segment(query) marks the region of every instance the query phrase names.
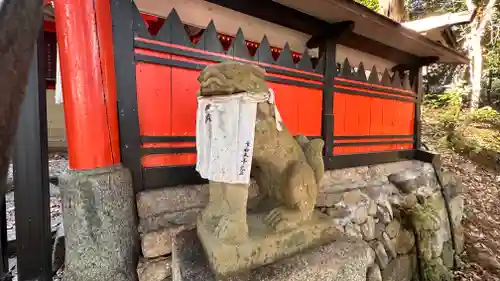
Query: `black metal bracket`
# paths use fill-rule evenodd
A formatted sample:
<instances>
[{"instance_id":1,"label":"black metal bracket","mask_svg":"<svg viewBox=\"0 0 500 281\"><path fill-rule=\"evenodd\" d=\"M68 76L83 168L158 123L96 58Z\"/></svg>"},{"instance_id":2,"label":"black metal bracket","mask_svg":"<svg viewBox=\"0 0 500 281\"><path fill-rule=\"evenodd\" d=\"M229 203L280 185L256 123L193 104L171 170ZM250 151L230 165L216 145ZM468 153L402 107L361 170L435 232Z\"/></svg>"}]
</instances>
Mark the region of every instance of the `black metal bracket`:
<instances>
[{"instance_id":1,"label":"black metal bracket","mask_svg":"<svg viewBox=\"0 0 500 281\"><path fill-rule=\"evenodd\" d=\"M439 61L439 57L433 57L435 56L431 57L421 57L409 63L403 64L399 64L395 66L391 69L393 73L394 72L398 72L402 73L403 71L416 69L420 69L421 67L435 63Z\"/></svg>"},{"instance_id":2,"label":"black metal bracket","mask_svg":"<svg viewBox=\"0 0 500 281\"><path fill-rule=\"evenodd\" d=\"M331 24L325 28L325 29L314 35L308 40L306 44L307 48L314 48L322 46L326 42L331 40L336 42L343 35L352 32L354 29L355 25L354 21L342 21L344 22L339 22Z\"/></svg>"}]
</instances>

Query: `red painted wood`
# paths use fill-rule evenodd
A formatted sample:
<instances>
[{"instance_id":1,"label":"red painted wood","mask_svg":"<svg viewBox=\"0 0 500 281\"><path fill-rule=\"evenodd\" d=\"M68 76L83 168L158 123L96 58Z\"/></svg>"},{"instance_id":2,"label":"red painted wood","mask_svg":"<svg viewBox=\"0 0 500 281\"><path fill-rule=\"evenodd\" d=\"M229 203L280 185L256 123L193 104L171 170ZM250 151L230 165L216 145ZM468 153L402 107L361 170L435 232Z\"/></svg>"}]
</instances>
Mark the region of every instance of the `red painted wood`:
<instances>
[{"instance_id":1,"label":"red painted wood","mask_svg":"<svg viewBox=\"0 0 500 281\"><path fill-rule=\"evenodd\" d=\"M148 135L187 136L195 134L196 100L196 93L198 89L198 83L197 78L200 71L158 65L139 63L138 70L138 92L138 96L141 130L141 134ZM410 102L347 94L340 90L334 94L334 136L399 135L411 135L413 131L414 104ZM322 97L321 90L292 85L287 85L269 81L269 86L275 91L277 105L285 124L292 134L321 135L321 111ZM404 139L410 142L406 144L380 144L359 146L335 147L334 154L346 154L408 149L412 148L411 139ZM152 155L142 159L144 165L183 165L187 163L193 164L195 160L191 154L173 155ZM141 49L136 49L136 53L198 63L211 64L215 62ZM303 81L307 80L268 73L268 76ZM170 97L159 97L151 94L155 92L160 93L170 93ZM377 141L388 141L388 139L364 139L356 142ZM398 95L385 92L381 89L373 92L390 96ZM349 90L368 91L350 86ZM336 140L336 143L353 142ZM144 74L139 73L144 70Z\"/></svg>"},{"instance_id":2,"label":"red painted wood","mask_svg":"<svg viewBox=\"0 0 500 281\"><path fill-rule=\"evenodd\" d=\"M334 93L334 136L359 136L382 135L413 135L414 110L414 104L411 102L348 94L341 91L343 86L339 86L339 91ZM347 154L373 152L404 149L412 149L411 138L409 144L386 144L363 146L335 147L333 154ZM403 90L361 82L348 80L349 82L366 85L377 86L380 90L373 91L351 87L343 87L350 90L361 92L371 92L384 95L393 96L399 95L384 92L384 89L388 89L397 90L403 92ZM363 142L388 141L388 139L365 139L356 140L335 140L335 143L354 142ZM393 140L407 140L405 139L390 139Z\"/></svg>"},{"instance_id":3,"label":"red painted wood","mask_svg":"<svg viewBox=\"0 0 500 281\"><path fill-rule=\"evenodd\" d=\"M179 136L194 136L196 132L197 93L200 84L197 80L200 71L172 67L172 106L171 110L172 116L172 135Z\"/></svg>"},{"instance_id":4,"label":"red painted wood","mask_svg":"<svg viewBox=\"0 0 500 281\"><path fill-rule=\"evenodd\" d=\"M343 143L353 143L372 142L378 142L397 141L405 141L412 142L414 138L410 137L406 137L404 138L374 138L366 139L368 138L362 139L357 139L341 140L337 140L334 142L338 144Z\"/></svg>"},{"instance_id":5,"label":"red painted wood","mask_svg":"<svg viewBox=\"0 0 500 281\"><path fill-rule=\"evenodd\" d=\"M334 106L333 110L335 118L334 119L334 136L348 135L346 133L345 127L346 125L345 119L346 109L346 102L347 96L346 94L338 93L334 93Z\"/></svg>"},{"instance_id":6,"label":"red painted wood","mask_svg":"<svg viewBox=\"0 0 500 281\"><path fill-rule=\"evenodd\" d=\"M164 23L165 19L160 17L157 17L152 15L141 13L142 18L143 18L146 25L150 34L154 36L156 36L160 29Z\"/></svg>"},{"instance_id":7,"label":"red painted wood","mask_svg":"<svg viewBox=\"0 0 500 281\"><path fill-rule=\"evenodd\" d=\"M285 75L276 74L267 72L266 75L266 77L270 77L283 78L289 80L304 82L310 83L311 84L322 85L322 82L318 81L305 79L296 77L293 77ZM303 88L304 87L296 86L299 88ZM290 86L292 85L288 85L286 86Z\"/></svg>"},{"instance_id":8,"label":"red painted wood","mask_svg":"<svg viewBox=\"0 0 500 281\"><path fill-rule=\"evenodd\" d=\"M111 143L112 155L114 164L121 162L120 150L119 125L118 119L117 96L116 75L114 61L114 48L112 28L112 21L110 1L94 1L94 4L96 13L97 35L99 47L99 54L102 76L102 80L104 99L107 117L107 125L109 129L109 138Z\"/></svg>"},{"instance_id":9,"label":"red painted wood","mask_svg":"<svg viewBox=\"0 0 500 281\"><path fill-rule=\"evenodd\" d=\"M365 82L337 77L335 79L339 81L343 81L355 84L369 86L377 88L381 90L382 91L385 89L402 92L403 93L408 93L413 94L415 93L411 90L408 90L399 88L389 87L391 86L386 86Z\"/></svg>"},{"instance_id":10,"label":"red painted wood","mask_svg":"<svg viewBox=\"0 0 500 281\"><path fill-rule=\"evenodd\" d=\"M322 90L318 89L304 88L306 87L288 86L291 88L290 91L296 91L297 95L298 103L297 102L298 110L298 127L297 129L298 133L308 136L321 136L322 110Z\"/></svg>"},{"instance_id":11,"label":"red painted wood","mask_svg":"<svg viewBox=\"0 0 500 281\"><path fill-rule=\"evenodd\" d=\"M197 93L199 85L197 78L200 71L141 62L136 62L137 95L139 119L141 135L156 136L194 136L196 127ZM285 124L292 134L300 134L317 136L321 135L321 115L322 93L320 89L316 89L270 82L269 86L275 91L277 105ZM144 156L142 160L143 166L148 167L166 165L182 165L195 163L195 154L168 154ZM214 63L201 60L136 48L135 53L200 63ZM159 144L146 144L142 147L158 147ZM165 147L172 147L172 144L161 144ZM185 146L185 143L175 145ZM291 77L279 76L290 79Z\"/></svg>"},{"instance_id":12,"label":"red painted wood","mask_svg":"<svg viewBox=\"0 0 500 281\"><path fill-rule=\"evenodd\" d=\"M318 89L314 89L303 87L269 82L268 86L274 90L276 97L276 103L281 116L285 125L292 134L302 134L308 136L321 136L321 119L322 97L322 91Z\"/></svg>"},{"instance_id":13,"label":"red painted wood","mask_svg":"<svg viewBox=\"0 0 500 281\"><path fill-rule=\"evenodd\" d=\"M172 132L171 107L172 107L171 88L171 77L172 69L168 66L159 65L140 62L136 62L136 72L137 94L138 109L140 132L141 135L156 136L170 136Z\"/></svg>"},{"instance_id":14,"label":"red painted wood","mask_svg":"<svg viewBox=\"0 0 500 281\"><path fill-rule=\"evenodd\" d=\"M197 143L193 142L157 142L155 143L146 143L142 144L141 148L161 148L180 147L195 147Z\"/></svg>"},{"instance_id":15,"label":"red painted wood","mask_svg":"<svg viewBox=\"0 0 500 281\"><path fill-rule=\"evenodd\" d=\"M49 32L56 32L56 23L53 21L44 20L43 25L44 31Z\"/></svg>"},{"instance_id":16,"label":"red painted wood","mask_svg":"<svg viewBox=\"0 0 500 281\"><path fill-rule=\"evenodd\" d=\"M111 34L111 18L109 1L103 1L83 0L54 0L55 6L57 35L60 51L65 118L69 157L69 164L72 169L91 169L109 166L120 162L118 123L113 46Z\"/></svg>"},{"instance_id":17,"label":"red painted wood","mask_svg":"<svg viewBox=\"0 0 500 281\"><path fill-rule=\"evenodd\" d=\"M289 85L280 84L271 82L267 84L274 90L275 94L276 104L285 125L291 134L298 134L298 118L299 120L298 109L299 104L298 101L298 93L292 90L293 86L289 88Z\"/></svg>"},{"instance_id":18,"label":"red painted wood","mask_svg":"<svg viewBox=\"0 0 500 281\"><path fill-rule=\"evenodd\" d=\"M375 94L380 94L392 97L399 97L412 98L404 95L390 92L386 92L383 90L373 90L363 89L351 86L340 85L336 85L336 88L341 89L349 90L358 92L362 93Z\"/></svg>"},{"instance_id":19,"label":"red painted wood","mask_svg":"<svg viewBox=\"0 0 500 281\"><path fill-rule=\"evenodd\" d=\"M189 154L173 154L165 155L167 154L150 155L146 155L141 158L141 163L143 167L150 167L167 166L188 165L192 165L196 164L196 153L191 153Z\"/></svg>"},{"instance_id":20,"label":"red painted wood","mask_svg":"<svg viewBox=\"0 0 500 281\"><path fill-rule=\"evenodd\" d=\"M144 167L165 166L178 165L192 165L196 164L196 153L183 153L181 154L158 154L146 155L141 158L141 162ZM177 142L175 143L147 143L142 145L143 148L153 148L176 147L195 147L197 143L193 142Z\"/></svg>"},{"instance_id":21,"label":"red painted wood","mask_svg":"<svg viewBox=\"0 0 500 281\"><path fill-rule=\"evenodd\" d=\"M367 97L359 96L357 98L358 102L358 106L359 112L358 121L359 127L358 134L363 134L370 135L371 130L371 118L370 113L371 109L371 105L373 101L371 97Z\"/></svg>"},{"instance_id":22,"label":"red painted wood","mask_svg":"<svg viewBox=\"0 0 500 281\"><path fill-rule=\"evenodd\" d=\"M284 67L276 65L258 62L251 60L246 60L241 58L237 58L229 55L224 54L214 53L206 51L179 45L163 42L155 40L138 37L136 37L135 40L145 42L152 43L184 50L192 51L198 53L204 54L208 54L219 57L231 60L234 60L242 62L251 63L263 66L267 66L279 69L281 69L293 72L298 73L306 74L319 77L323 77L323 75L317 73L309 72L304 71L291 68ZM294 79L294 77L286 77L290 79ZM313 82L312 80L307 82Z\"/></svg>"},{"instance_id":23,"label":"red painted wood","mask_svg":"<svg viewBox=\"0 0 500 281\"><path fill-rule=\"evenodd\" d=\"M349 154L362 153L379 152L395 150L401 150L412 149L414 145L410 144L402 144L394 145L383 144L379 145L362 146L356 147L334 147L334 155L342 155Z\"/></svg>"}]
</instances>

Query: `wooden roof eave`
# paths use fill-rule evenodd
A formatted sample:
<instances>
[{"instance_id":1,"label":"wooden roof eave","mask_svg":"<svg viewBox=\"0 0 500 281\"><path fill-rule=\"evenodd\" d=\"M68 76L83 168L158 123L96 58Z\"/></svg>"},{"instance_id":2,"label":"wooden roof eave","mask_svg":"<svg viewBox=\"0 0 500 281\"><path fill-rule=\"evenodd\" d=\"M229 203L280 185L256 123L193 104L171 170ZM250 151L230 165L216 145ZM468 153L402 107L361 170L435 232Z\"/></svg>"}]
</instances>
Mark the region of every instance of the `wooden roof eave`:
<instances>
[{"instance_id":1,"label":"wooden roof eave","mask_svg":"<svg viewBox=\"0 0 500 281\"><path fill-rule=\"evenodd\" d=\"M367 8L362 5L349 0L276 0L272 1L266 0L239 1L225 0L205 0L209 2L221 6L270 22L312 35L328 29L331 24L337 22L351 20L355 22L356 27L352 33L346 35L339 39L340 44L393 61L399 64L411 64L420 58L429 57L438 57L440 62L449 63L467 63L467 59L464 55L433 41L414 31L405 28L400 24ZM379 32L373 32L375 26Z\"/></svg>"},{"instance_id":2,"label":"wooden roof eave","mask_svg":"<svg viewBox=\"0 0 500 281\"><path fill-rule=\"evenodd\" d=\"M295 8L299 8L303 11L314 11L310 7L317 5L323 11L328 6L330 11L324 11L323 15L329 12L339 14L340 18L345 17L355 21L357 26L355 33L361 36L369 38L375 41L379 41L378 36L391 34L385 37L392 39L390 43L386 40L382 40L385 44L418 57L439 57L439 62L450 63L458 63L456 64L468 63L468 59L462 54L454 50L440 44L424 36L419 33L404 27L399 23L391 19L373 11L359 3L349 0L308 0L307 2L299 0L273 0L283 4L288 3L294 3ZM381 32L376 33L375 28L376 26ZM420 50L420 54L416 54L415 49ZM301 4L303 8L298 7Z\"/></svg>"}]
</instances>

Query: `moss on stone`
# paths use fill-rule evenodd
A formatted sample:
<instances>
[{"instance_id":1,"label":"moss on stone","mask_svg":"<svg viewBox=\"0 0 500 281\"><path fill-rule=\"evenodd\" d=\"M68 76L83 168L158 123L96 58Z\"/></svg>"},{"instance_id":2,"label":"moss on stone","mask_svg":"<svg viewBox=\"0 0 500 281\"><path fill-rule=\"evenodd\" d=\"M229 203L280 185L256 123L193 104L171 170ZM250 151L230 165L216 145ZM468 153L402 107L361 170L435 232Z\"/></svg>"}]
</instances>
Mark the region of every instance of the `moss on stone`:
<instances>
[{"instance_id":1,"label":"moss on stone","mask_svg":"<svg viewBox=\"0 0 500 281\"><path fill-rule=\"evenodd\" d=\"M424 204L416 204L409 212L410 218L415 229L419 232L430 231L434 231L439 229L440 225L439 214L437 210L429 201L425 201Z\"/></svg>"},{"instance_id":2,"label":"moss on stone","mask_svg":"<svg viewBox=\"0 0 500 281\"><path fill-rule=\"evenodd\" d=\"M420 247L419 247L421 262L421 273L423 281L441 281L452 280L452 274L449 269L445 266L440 258L433 258L432 249L432 242L435 237L437 231L440 227L440 217L437 209L432 200L427 200L420 204L416 204L410 209L404 210L403 215L403 219L406 224L410 223L416 232Z\"/></svg>"},{"instance_id":3,"label":"moss on stone","mask_svg":"<svg viewBox=\"0 0 500 281\"><path fill-rule=\"evenodd\" d=\"M424 281L451 281L453 277L451 272L444 266L442 262L439 258L431 259L423 258L422 261L423 266L422 279Z\"/></svg>"}]
</instances>

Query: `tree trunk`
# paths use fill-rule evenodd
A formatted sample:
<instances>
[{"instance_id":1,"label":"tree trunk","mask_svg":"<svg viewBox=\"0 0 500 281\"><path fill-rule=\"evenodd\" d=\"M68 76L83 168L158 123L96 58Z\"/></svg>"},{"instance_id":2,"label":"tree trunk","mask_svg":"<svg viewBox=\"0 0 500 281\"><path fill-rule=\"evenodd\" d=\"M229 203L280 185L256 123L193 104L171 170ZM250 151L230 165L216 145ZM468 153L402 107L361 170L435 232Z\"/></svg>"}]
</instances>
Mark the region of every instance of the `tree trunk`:
<instances>
[{"instance_id":1,"label":"tree trunk","mask_svg":"<svg viewBox=\"0 0 500 281\"><path fill-rule=\"evenodd\" d=\"M488 80L487 97L488 105L491 106L492 106L491 92L492 88L493 74L492 70L490 68L488 75Z\"/></svg>"},{"instance_id":2,"label":"tree trunk","mask_svg":"<svg viewBox=\"0 0 500 281\"><path fill-rule=\"evenodd\" d=\"M470 25L471 30L466 42L467 44L470 62L470 74L472 91L470 97L470 110L473 111L479 107L481 88L481 82L483 62L481 42L487 25L490 23L492 14L497 0L489 0L486 6L478 9L475 17L472 21ZM472 0L466 0L465 2L469 10L472 11L477 8Z\"/></svg>"},{"instance_id":3,"label":"tree trunk","mask_svg":"<svg viewBox=\"0 0 500 281\"><path fill-rule=\"evenodd\" d=\"M383 15L392 19L398 22L403 22L406 18L406 13L404 0L379 0L379 4Z\"/></svg>"},{"instance_id":4,"label":"tree trunk","mask_svg":"<svg viewBox=\"0 0 500 281\"><path fill-rule=\"evenodd\" d=\"M42 21L42 0L4 0L0 2L0 56L2 63L0 69L0 182L0 196L4 196L6 179L10 156L10 147L16 132L20 106L24 97L25 90L30 63L32 58L34 42L38 36Z\"/></svg>"}]
</instances>

